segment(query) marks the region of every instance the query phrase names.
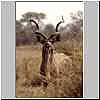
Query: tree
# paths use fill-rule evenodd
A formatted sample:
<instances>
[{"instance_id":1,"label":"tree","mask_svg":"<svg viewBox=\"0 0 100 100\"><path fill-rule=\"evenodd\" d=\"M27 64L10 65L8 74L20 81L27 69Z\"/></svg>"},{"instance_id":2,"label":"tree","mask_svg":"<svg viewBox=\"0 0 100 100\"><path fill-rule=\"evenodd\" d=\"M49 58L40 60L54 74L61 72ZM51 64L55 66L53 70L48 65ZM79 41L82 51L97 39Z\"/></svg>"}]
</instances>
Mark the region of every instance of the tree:
<instances>
[{"instance_id":1,"label":"tree","mask_svg":"<svg viewBox=\"0 0 100 100\"><path fill-rule=\"evenodd\" d=\"M37 22L39 25L40 30L41 32L41 28L43 24L42 20L45 19L46 15L47 14L42 13L32 12L28 12L24 14L23 14L21 19L19 20L23 23L27 23L25 27L25 32L27 35L28 37L30 35L31 37L32 32L32 28L35 32L36 28L37 27L33 24L31 25L29 20L32 19L39 21Z\"/></svg>"},{"instance_id":2,"label":"tree","mask_svg":"<svg viewBox=\"0 0 100 100\"><path fill-rule=\"evenodd\" d=\"M47 35L48 36L56 31L55 30L55 29L53 25L52 24L49 24L45 25L45 26L43 30L43 33Z\"/></svg>"},{"instance_id":3,"label":"tree","mask_svg":"<svg viewBox=\"0 0 100 100\"><path fill-rule=\"evenodd\" d=\"M24 27L23 25L20 21L16 20L16 21L16 33L17 35L21 33L22 31L23 33Z\"/></svg>"},{"instance_id":4,"label":"tree","mask_svg":"<svg viewBox=\"0 0 100 100\"><path fill-rule=\"evenodd\" d=\"M23 22L29 22L30 18L32 18L38 20L38 22L41 22L42 19L45 19L46 15L43 13L32 12L28 12L24 14L23 13L22 17L20 21Z\"/></svg>"},{"instance_id":5,"label":"tree","mask_svg":"<svg viewBox=\"0 0 100 100\"><path fill-rule=\"evenodd\" d=\"M64 38L69 39L74 39L80 42L82 42L83 34L83 15L82 11L78 11L77 13L71 13L70 17L71 17L72 22L67 24L64 28L64 32L63 30L64 34Z\"/></svg>"},{"instance_id":6,"label":"tree","mask_svg":"<svg viewBox=\"0 0 100 100\"><path fill-rule=\"evenodd\" d=\"M82 11L79 11L75 14L71 13L71 18L74 25L74 26L78 26L77 27L81 32L83 28L83 15Z\"/></svg>"},{"instance_id":7,"label":"tree","mask_svg":"<svg viewBox=\"0 0 100 100\"><path fill-rule=\"evenodd\" d=\"M40 26L42 24L43 25L41 20L44 19L45 19L46 15L43 13L32 12L28 12L23 14L21 19L19 20L21 21L16 21L16 35L17 33L16 39L17 43L16 41L17 45L21 44L25 44L23 45L27 44L31 44L32 42L36 43L36 37L35 39L32 35L32 31L33 33L32 29L35 30L36 30L36 28L35 24L31 25L29 20L32 18L33 19L37 20ZM26 25L22 24L25 23L26 23Z\"/></svg>"}]
</instances>

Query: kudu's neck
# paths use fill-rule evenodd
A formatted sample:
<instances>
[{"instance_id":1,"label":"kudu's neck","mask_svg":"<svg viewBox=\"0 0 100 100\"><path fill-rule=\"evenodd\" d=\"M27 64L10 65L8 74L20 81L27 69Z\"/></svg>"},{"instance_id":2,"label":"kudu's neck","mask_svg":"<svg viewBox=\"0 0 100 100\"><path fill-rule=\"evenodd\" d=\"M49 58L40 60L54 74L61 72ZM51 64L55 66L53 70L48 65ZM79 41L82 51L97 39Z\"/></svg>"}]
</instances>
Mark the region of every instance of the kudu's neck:
<instances>
[{"instance_id":1,"label":"kudu's neck","mask_svg":"<svg viewBox=\"0 0 100 100\"><path fill-rule=\"evenodd\" d=\"M46 76L47 70L47 68L48 60L51 64L52 62L53 48L52 47L48 47L45 45L43 45L42 50L42 62L40 68L40 74L44 76Z\"/></svg>"}]
</instances>

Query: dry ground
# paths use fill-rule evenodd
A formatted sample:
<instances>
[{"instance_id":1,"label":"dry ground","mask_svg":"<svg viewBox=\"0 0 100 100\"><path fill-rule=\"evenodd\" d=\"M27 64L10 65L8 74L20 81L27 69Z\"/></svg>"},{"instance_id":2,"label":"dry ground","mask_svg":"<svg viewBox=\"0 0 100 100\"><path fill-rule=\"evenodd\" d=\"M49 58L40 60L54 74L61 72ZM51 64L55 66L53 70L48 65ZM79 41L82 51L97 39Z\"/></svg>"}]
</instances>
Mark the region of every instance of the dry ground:
<instances>
[{"instance_id":1,"label":"dry ground","mask_svg":"<svg viewBox=\"0 0 100 100\"><path fill-rule=\"evenodd\" d=\"M40 85L41 81L39 77L39 69L41 61L41 47L39 46L19 46L21 47L16 47L16 97L82 97L81 90L82 92L82 73L81 71L82 67L81 65L82 61L82 57L79 56L82 56L81 52L78 51L77 48L76 48L74 53L70 55L73 62L73 66L70 68L65 69L65 75L64 75L60 78L59 79L59 85L55 85L57 84L54 82L50 82L47 88L43 88L41 84Z\"/></svg>"}]
</instances>

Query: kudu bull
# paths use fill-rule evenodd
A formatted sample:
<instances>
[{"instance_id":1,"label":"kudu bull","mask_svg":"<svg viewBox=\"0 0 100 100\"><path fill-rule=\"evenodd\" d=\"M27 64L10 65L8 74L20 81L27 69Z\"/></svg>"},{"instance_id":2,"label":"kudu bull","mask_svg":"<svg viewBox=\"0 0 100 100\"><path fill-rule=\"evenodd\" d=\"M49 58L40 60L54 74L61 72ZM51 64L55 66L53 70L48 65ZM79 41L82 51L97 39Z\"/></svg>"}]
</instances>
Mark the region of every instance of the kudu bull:
<instances>
[{"instance_id":1,"label":"kudu bull","mask_svg":"<svg viewBox=\"0 0 100 100\"><path fill-rule=\"evenodd\" d=\"M61 21L56 25L56 29L55 32L56 30L55 34L50 35L50 37L48 37L44 34L40 32L39 31L39 26L36 22L35 20L31 19L30 22L33 22L36 26L37 30L34 32L32 33L35 34L36 34L37 39L42 45L42 62L40 68L40 73L41 79L43 83L43 86L46 87L47 87L48 83L47 79L48 75L47 73L48 71L48 66L47 68L48 60L51 64L52 63L52 59L54 50L53 44L57 42L58 40L59 42L61 38L60 37L60 33L58 32L58 28L61 23L64 23L63 17L62 16L62 21ZM50 71L50 68L49 69Z\"/></svg>"}]
</instances>

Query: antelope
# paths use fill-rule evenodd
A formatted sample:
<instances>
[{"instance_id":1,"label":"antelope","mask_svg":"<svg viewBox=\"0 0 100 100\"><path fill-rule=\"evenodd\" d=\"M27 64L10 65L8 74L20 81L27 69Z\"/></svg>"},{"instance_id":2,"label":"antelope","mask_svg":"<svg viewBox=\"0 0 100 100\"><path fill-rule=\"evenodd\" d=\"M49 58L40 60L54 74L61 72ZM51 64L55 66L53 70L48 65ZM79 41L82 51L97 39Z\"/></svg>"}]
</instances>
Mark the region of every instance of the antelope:
<instances>
[{"instance_id":1,"label":"antelope","mask_svg":"<svg viewBox=\"0 0 100 100\"><path fill-rule=\"evenodd\" d=\"M71 59L69 57L62 53L57 53L54 48L54 45L53 44L60 41L61 40L61 36L59 32L58 33L58 28L61 23L64 23L64 20L62 16L62 21L58 22L56 26L56 30L55 30L56 32L48 37L44 34L40 32L39 31L39 26L37 22L35 20L31 19L30 18L30 22L33 22L36 26L37 30L34 32L33 33L34 35L35 33L38 41L39 42L42 44L42 61L40 67L40 73L41 79L43 83L43 86L46 87L47 87L48 83L48 80L51 80L51 78L56 77L58 77L60 73L60 69L63 65L66 60L71 64Z\"/></svg>"}]
</instances>

